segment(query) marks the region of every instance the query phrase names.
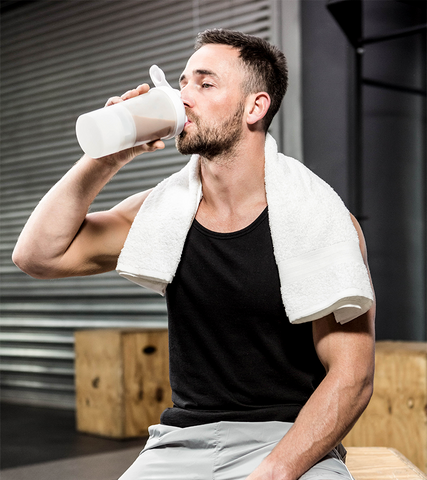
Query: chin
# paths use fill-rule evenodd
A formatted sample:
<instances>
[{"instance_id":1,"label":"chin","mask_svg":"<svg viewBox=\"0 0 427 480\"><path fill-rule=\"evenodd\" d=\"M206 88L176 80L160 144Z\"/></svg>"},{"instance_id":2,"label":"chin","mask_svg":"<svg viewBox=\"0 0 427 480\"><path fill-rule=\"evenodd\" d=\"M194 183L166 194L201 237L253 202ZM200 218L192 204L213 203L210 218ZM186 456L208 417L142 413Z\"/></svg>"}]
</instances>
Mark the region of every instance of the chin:
<instances>
[{"instance_id":1,"label":"chin","mask_svg":"<svg viewBox=\"0 0 427 480\"><path fill-rule=\"evenodd\" d=\"M177 150L183 155L190 155L195 153L192 148L187 134L188 133L183 131L175 138L175 142Z\"/></svg>"}]
</instances>

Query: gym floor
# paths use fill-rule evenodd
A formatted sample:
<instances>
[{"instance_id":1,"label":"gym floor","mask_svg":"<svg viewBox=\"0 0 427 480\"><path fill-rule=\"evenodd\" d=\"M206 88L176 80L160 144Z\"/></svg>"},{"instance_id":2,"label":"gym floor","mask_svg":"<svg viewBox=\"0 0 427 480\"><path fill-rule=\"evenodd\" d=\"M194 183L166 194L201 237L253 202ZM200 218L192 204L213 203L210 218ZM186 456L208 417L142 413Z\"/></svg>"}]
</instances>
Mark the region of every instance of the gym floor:
<instances>
[{"instance_id":1,"label":"gym floor","mask_svg":"<svg viewBox=\"0 0 427 480\"><path fill-rule=\"evenodd\" d=\"M67 410L1 403L1 469L3 470L80 457L85 457L100 454L117 452L126 450L138 452L145 445L146 437L126 440L114 440L80 433L75 430L75 411Z\"/></svg>"}]
</instances>

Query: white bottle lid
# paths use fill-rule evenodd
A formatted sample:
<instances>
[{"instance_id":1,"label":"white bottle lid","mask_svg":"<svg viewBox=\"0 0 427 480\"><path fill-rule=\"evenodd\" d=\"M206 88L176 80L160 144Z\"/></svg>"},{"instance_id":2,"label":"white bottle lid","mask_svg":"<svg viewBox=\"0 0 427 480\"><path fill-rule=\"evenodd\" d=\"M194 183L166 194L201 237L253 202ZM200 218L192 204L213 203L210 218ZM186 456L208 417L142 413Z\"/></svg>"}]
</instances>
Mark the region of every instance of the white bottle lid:
<instances>
[{"instance_id":1,"label":"white bottle lid","mask_svg":"<svg viewBox=\"0 0 427 480\"><path fill-rule=\"evenodd\" d=\"M181 95L179 90L173 89L166 79L163 71L156 65L152 65L149 71L150 77L155 87L161 90L166 93L171 100L174 106L176 114L176 122L175 129L171 131L169 135L162 139L169 139L174 137L180 133L183 129L187 120L185 109L184 105L181 99Z\"/></svg>"}]
</instances>

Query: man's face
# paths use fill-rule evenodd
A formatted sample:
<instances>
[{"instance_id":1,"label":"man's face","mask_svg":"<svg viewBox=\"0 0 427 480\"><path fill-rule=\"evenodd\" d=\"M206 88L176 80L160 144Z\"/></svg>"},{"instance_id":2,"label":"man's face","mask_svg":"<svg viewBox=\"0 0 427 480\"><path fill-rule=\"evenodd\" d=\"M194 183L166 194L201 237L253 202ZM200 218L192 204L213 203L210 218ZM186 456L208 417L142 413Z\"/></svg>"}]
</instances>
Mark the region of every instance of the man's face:
<instances>
[{"instance_id":1,"label":"man's face","mask_svg":"<svg viewBox=\"0 0 427 480\"><path fill-rule=\"evenodd\" d=\"M242 84L244 77L243 69L240 64L238 50L225 45L205 45L193 54L190 58L180 80L181 94L186 110L188 120L183 131L176 139L176 147L183 155L194 154L199 154L209 159L231 151L241 138L243 125L242 121L244 112L244 98L242 92Z\"/></svg>"}]
</instances>

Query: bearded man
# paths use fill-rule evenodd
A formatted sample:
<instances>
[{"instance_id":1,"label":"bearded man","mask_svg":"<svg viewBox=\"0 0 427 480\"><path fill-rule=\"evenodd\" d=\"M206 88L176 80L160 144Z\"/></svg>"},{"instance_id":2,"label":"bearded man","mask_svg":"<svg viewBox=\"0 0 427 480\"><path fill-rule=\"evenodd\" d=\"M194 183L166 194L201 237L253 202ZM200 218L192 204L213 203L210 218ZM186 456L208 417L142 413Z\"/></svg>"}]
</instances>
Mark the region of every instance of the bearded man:
<instances>
[{"instance_id":1,"label":"bearded man","mask_svg":"<svg viewBox=\"0 0 427 480\"><path fill-rule=\"evenodd\" d=\"M345 451L340 443L365 408L372 394L374 361L374 307L373 294L360 308L347 298L332 307L319 295L326 306L295 318L288 303L289 292L303 269L283 274L278 257L282 238L290 245L322 242L322 234L310 239L308 221L295 243L291 229L280 229L272 213L280 215L298 197L295 217L303 217L309 203L297 193L316 180L291 182L294 190L279 209L266 193L275 176L267 181L268 151L274 141L266 132L281 103L287 87L287 69L284 54L264 40L237 32L213 29L198 35L195 52L190 58L180 78L181 97L189 120L175 142L180 153L192 156L192 172L201 189L172 280L164 287L168 308L170 344L170 373L174 407L163 412L160 424L150 427L150 438L138 459L120 479L239 479L243 480L352 479L344 463ZM48 192L30 217L15 248L14 261L22 270L39 279L96 274L114 270L139 209L149 210L157 189L135 194L108 211L88 214L88 208L102 188L123 166L142 153L165 147L160 140L96 160L85 156ZM363 234L355 219L346 214L356 242L366 279L368 275ZM142 85L120 97L110 98L108 106L148 92L148 85ZM315 270L310 259L305 267L314 271L326 272L330 265L323 260ZM301 171L290 160L280 172ZM329 274L325 274L323 283L331 282ZM343 252L344 240L336 248Z\"/></svg>"}]
</instances>

